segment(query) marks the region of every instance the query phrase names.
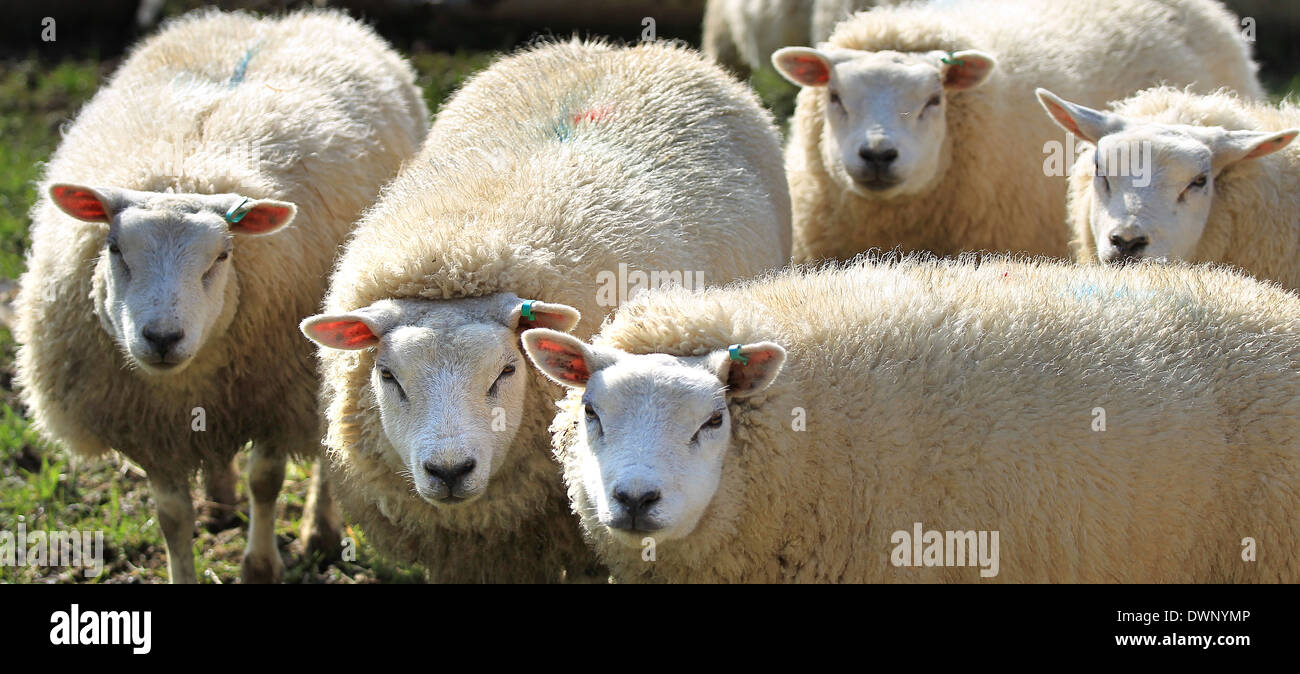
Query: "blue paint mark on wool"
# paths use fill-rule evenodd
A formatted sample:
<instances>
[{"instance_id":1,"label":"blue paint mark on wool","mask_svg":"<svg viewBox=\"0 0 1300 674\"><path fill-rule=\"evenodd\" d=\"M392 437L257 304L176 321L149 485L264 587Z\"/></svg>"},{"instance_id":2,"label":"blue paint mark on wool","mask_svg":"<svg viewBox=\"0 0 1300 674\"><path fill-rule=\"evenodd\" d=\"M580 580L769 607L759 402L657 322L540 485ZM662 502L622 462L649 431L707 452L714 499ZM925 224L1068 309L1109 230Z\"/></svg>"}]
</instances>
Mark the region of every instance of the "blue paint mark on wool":
<instances>
[{"instance_id":1,"label":"blue paint mark on wool","mask_svg":"<svg viewBox=\"0 0 1300 674\"><path fill-rule=\"evenodd\" d=\"M249 63L254 55L260 47L260 42L248 49L238 64L228 83L231 88L241 83L244 79Z\"/></svg>"},{"instance_id":2,"label":"blue paint mark on wool","mask_svg":"<svg viewBox=\"0 0 1300 674\"><path fill-rule=\"evenodd\" d=\"M1069 288L1069 294L1079 300L1092 298L1100 299L1105 296L1103 290L1094 284L1088 283ZM1156 292L1149 290L1131 290L1126 287L1121 287L1113 290L1109 297L1116 299L1123 298L1146 300L1154 297Z\"/></svg>"}]
</instances>

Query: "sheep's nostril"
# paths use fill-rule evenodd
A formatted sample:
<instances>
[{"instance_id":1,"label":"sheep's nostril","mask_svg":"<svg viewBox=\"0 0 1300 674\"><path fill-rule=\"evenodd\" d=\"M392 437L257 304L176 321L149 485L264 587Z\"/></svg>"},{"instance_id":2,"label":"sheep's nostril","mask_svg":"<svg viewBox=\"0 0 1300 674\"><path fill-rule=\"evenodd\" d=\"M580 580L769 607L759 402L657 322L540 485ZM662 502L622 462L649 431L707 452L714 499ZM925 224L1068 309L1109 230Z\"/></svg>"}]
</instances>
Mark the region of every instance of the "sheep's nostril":
<instances>
[{"instance_id":1,"label":"sheep's nostril","mask_svg":"<svg viewBox=\"0 0 1300 674\"><path fill-rule=\"evenodd\" d=\"M146 326L141 332L142 337L147 341L159 356L166 356L176 344L184 338L184 330L165 331L157 330L150 326Z\"/></svg>"},{"instance_id":2,"label":"sheep's nostril","mask_svg":"<svg viewBox=\"0 0 1300 674\"><path fill-rule=\"evenodd\" d=\"M1132 255L1137 253L1150 244L1149 236L1141 235L1135 237L1129 238L1116 234L1112 234L1109 238L1110 243L1121 253L1127 255Z\"/></svg>"},{"instance_id":3,"label":"sheep's nostril","mask_svg":"<svg viewBox=\"0 0 1300 674\"><path fill-rule=\"evenodd\" d=\"M879 150L869 146L864 145L859 148L859 155L865 162L884 168L898 158L898 151L893 148L888 148L883 150Z\"/></svg>"},{"instance_id":4,"label":"sheep's nostril","mask_svg":"<svg viewBox=\"0 0 1300 674\"><path fill-rule=\"evenodd\" d=\"M620 490L613 492L614 499L618 502L627 510L628 514L634 517L640 516L661 499L661 493L657 490L648 491L637 494L630 494L625 491Z\"/></svg>"},{"instance_id":5,"label":"sheep's nostril","mask_svg":"<svg viewBox=\"0 0 1300 674\"><path fill-rule=\"evenodd\" d=\"M424 462L423 467L430 476L440 481L450 489L455 489L476 466L476 460L468 459L453 466L446 466L432 460Z\"/></svg>"}]
</instances>

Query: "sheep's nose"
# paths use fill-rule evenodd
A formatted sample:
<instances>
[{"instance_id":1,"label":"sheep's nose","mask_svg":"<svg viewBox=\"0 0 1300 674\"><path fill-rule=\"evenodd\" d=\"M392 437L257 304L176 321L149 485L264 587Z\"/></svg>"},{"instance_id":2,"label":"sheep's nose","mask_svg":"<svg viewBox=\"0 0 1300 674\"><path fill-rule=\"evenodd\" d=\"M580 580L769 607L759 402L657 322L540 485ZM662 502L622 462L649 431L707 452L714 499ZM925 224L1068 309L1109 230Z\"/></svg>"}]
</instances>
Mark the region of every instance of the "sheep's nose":
<instances>
[{"instance_id":1,"label":"sheep's nose","mask_svg":"<svg viewBox=\"0 0 1300 674\"><path fill-rule=\"evenodd\" d=\"M893 148L886 148L882 149L864 144L858 149L858 155L866 162L882 169L887 168L898 156L898 151Z\"/></svg>"},{"instance_id":2,"label":"sheep's nose","mask_svg":"<svg viewBox=\"0 0 1300 674\"><path fill-rule=\"evenodd\" d=\"M142 329L142 337L147 341L158 356L166 356L176 344L184 338L184 330L162 330L152 326L147 326Z\"/></svg>"},{"instance_id":3,"label":"sheep's nose","mask_svg":"<svg viewBox=\"0 0 1300 674\"><path fill-rule=\"evenodd\" d=\"M455 491L460 485L468 474L472 472L476 466L476 460L468 459L460 463L449 466L431 460L424 462L423 467L430 476L442 482L449 491Z\"/></svg>"},{"instance_id":4,"label":"sheep's nose","mask_svg":"<svg viewBox=\"0 0 1300 674\"><path fill-rule=\"evenodd\" d=\"M1109 242L1121 255L1128 256L1134 256L1141 252L1150 243L1150 239L1146 235L1136 234L1129 235L1117 233L1112 233L1109 238Z\"/></svg>"},{"instance_id":5,"label":"sheep's nose","mask_svg":"<svg viewBox=\"0 0 1300 674\"><path fill-rule=\"evenodd\" d=\"M650 508L662 498L659 490L648 490L630 493L622 489L614 491L613 498L623 506L628 516L634 520L645 515Z\"/></svg>"}]
</instances>

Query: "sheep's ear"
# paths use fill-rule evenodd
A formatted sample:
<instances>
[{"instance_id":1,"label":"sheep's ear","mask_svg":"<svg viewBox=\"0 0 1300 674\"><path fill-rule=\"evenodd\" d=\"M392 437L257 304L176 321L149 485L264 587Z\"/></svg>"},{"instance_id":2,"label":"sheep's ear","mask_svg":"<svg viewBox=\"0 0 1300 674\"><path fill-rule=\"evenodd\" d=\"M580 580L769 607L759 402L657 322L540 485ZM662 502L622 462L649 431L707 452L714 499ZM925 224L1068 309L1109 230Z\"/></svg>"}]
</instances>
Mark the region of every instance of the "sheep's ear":
<instances>
[{"instance_id":1,"label":"sheep's ear","mask_svg":"<svg viewBox=\"0 0 1300 674\"><path fill-rule=\"evenodd\" d=\"M566 333L544 328L526 330L522 336L523 347L529 358L539 370L551 380L570 388L585 388L590 376L606 364L606 359L599 358L591 348L575 337Z\"/></svg>"},{"instance_id":2,"label":"sheep's ear","mask_svg":"<svg viewBox=\"0 0 1300 674\"><path fill-rule=\"evenodd\" d=\"M223 208L223 216L228 224L230 233L245 235L264 235L273 233L288 225L296 217L296 207L293 203L267 199L257 200L235 196Z\"/></svg>"},{"instance_id":3,"label":"sheep's ear","mask_svg":"<svg viewBox=\"0 0 1300 674\"><path fill-rule=\"evenodd\" d=\"M1300 129L1290 129L1278 132L1262 132L1245 130L1229 131L1213 148L1213 167L1217 171L1236 162L1262 157L1277 152L1292 143L1300 133Z\"/></svg>"},{"instance_id":4,"label":"sheep's ear","mask_svg":"<svg viewBox=\"0 0 1300 674\"><path fill-rule=\"evenodd\" d=\"M121 197L119 192L110 188L93 188L84 186L59 183L50 186L49 193L54 204L71 217L88 222L107 223L111 222L113 215L119 208Z\"/></svg>"},{"instance_id":5,"label":"sheep's ear","mask_svg":"<svg viewBox=\"0 0 1300 674\"><path fill-rule=\"evenodd\" d=\"M785 47L774 52L771 58L774 67L784 78L796 85L803 87L823 86L828 83L833 65L827 56L817 49L806 47Z\"/></svg>"},{"instance_id":6,"label":"sheep's ear","mask_svg":"<svg viewBox=\"0 0 1300 674\"><path fill-rule=\"evenodd\" d=\"M376 346L389 327L389 313L384 306L373 305L363 309L343 314L321 314L304 319L300 324L300 330L308 338L325 347L343 350L358 350Z\"/></svg>"},{"instance_id":7,"label":"sheep's ear","mask_svg":"<svg viewBox=\"0 0 1300 674\"><path fill-rule=\"evenodd\" d=\"M734 345L725 351L715 352L711 359L719 380L727 386L727 396L736 398L749 396L765 390L775 379L779 373L786 357L786 351L780 346L770 341L744 345Z\"/></svg>"},{"instance_id":8,"label":"sheep's ear","mask_svg":"<svg viewBox=\"0 0 1300 674\"><path fill-rule=\"evenodd\" d=\"M962 50L941 57L940 73L944 89L948 91L961 91L976 88L984 83L996 67L996 60L990 54L977 50Z\"/></svg>"},{"instance_id":9,"label":"sheep's ear","mask_svg":"<svg viewBox=\"0 0 1300 674\"><path fill-rule=\"evenodd\" d=\"M543 302L536 300L516 300L507 324L513 326L516 331L523 331L536 328L546 328L562 332L569 332L577 325L580 319L580 313L574 308L563 304Z\"/></svg>"},{"instance_id":10,"label":"sheep's ear","mask_svg":"<svg viewBox=\"0 0 1300 674\"><path fill-rule=\"evenodd\" d=\"M1035 93L1041 105L1058 126L1079 138L1095 146L1101 138L1122 128L1124 119L1115 114L1090 108L1062 99L1046 89L1038 88Z\"/></svg>"}]
</instances>

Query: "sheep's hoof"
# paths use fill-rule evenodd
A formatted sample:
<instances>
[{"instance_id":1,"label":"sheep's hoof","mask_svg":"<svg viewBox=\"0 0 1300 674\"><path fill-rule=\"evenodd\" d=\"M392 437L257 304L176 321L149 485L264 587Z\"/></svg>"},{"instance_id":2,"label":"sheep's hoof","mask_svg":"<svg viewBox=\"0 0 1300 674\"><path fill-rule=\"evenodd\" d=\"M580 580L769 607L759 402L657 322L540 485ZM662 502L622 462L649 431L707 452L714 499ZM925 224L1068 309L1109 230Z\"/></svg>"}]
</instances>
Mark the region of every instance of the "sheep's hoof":
<instances>
[{"instance_id":1,"label":"sheep's hoof","mask_svg":"<svg viewBox=\"0 0 1300 674\"><path fill-rule=\"evenodd\" d=\"M278 584L281 580L284 566L278 552L268 557L258 557L246 554L241 563L241 579L244 584Z\"/></svg>"},{"instance_id":2,"label":"sheep's hoof","mask_svg":"<svg viewBox=\"0 0 1300 674\"><path fill-rule=\"evenodd\" d=\"M341 552L341 534L337 528L329 526L313 527L304 527L303 535L300 540L304 541L304 555L308 558L317 558L323 566L332 562L339 559Z\"/></svg>"},{"instance_id":3,"label":"sheep's hoof","mask_svg":"<svg viewBox=\"0 0 1300 674\"><path fill-rule=\"evenodd\" d=\"M235 508L217 505L209 505L203 507L199 522L200 526L210 533L215 534L225 530L235 528L241 524Z\"/></svg>"}]
</instances>

